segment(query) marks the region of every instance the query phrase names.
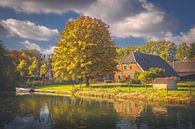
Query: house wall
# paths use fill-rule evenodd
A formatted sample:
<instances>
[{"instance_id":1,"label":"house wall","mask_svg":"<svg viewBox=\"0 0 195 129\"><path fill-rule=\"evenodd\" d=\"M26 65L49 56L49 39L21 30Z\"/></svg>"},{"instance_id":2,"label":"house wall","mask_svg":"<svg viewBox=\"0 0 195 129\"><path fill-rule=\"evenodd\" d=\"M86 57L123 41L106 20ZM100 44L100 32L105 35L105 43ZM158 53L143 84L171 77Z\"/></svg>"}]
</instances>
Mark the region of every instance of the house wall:
<instances>
[{"instance_id":1,"label":"house wall","mask_svg":"<svg viewBox=\"0 0 195 129\"><path fill-rule=\"evenodd\" d=\"M177 85L176 81L173 80L169 82L168 87L169 90L176 90L177 89Z\"/></svg>"},{"instance_id":2,"label":"house wall","mask_svg":"<svg viewBox=\"0 0 195 129\"><path fill-rule=\"evenodd\" d=\"M167 89L167 84L153 84L153 88L156 89Z\"/></svg>"},{"instance_id":3,"label":"house wall","mask_svg":"<svg viewBox=\"0 0 195 129\"><path fill-rule=\"evenodd\" d=\"M176 81L172 81L174 80L168 82L170 83L167 84L153 84L153 88L156 89L167 89L168 86L168 90L176 90L177 89L177 85Z\"/></svg>"},{"instance_id":4,"label":"house wall","mask_svg":"<svg viewBox=\"0 0 195 129\"><path fill-rule=\"evenodd\" d=\"M142 71L138 65L136 64L138 63L132 63L130 64L118 64L117 67L117 71L115 73L114 78L115 82L117 80L125 80L130 78L134 78L133 77L134 72L138 71L136 72L141 72Z\"/></svg>"}]
</instances>

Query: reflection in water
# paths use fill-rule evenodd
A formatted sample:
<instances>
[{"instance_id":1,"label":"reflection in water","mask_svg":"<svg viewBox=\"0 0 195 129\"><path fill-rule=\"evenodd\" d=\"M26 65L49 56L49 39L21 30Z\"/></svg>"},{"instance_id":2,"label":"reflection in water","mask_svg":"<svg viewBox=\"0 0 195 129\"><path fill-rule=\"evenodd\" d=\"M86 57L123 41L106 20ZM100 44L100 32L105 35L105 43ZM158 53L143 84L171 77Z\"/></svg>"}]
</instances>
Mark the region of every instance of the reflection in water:
<instances>
[{"instance_id":1,"label":"reflection in water","mask_svg":"<svg viewBox=\"0 0 195 129\"><path fill-rule=\"evenodd\" d=\"M185 106L154 106L146 104L135 102L116 102L112 103L103 101L97 101L71 97L64 97L44 95L35 95L37 94L30 95L16 96L14 95L0 94L0 129L149 129L170 129L195 129L195 107Z\"/></svg>"}]
</instances>

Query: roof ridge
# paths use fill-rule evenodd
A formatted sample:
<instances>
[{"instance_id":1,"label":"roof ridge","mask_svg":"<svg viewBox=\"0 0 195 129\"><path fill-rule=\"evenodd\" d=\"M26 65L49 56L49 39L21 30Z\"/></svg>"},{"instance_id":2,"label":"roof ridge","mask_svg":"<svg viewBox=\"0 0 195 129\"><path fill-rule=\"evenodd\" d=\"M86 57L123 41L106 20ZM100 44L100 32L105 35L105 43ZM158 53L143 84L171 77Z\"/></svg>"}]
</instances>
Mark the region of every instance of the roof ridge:
<instances>
[{"instance_id":1,"label":"roof ridge","mask_svg":"<svg viewBox=\"0 0 195 129\"><path fill-rule=\"evenodd\" d=\"M135 54L137 52L132 52L133 57L136 63L141 70L144 71L143 69L137 60L136 61Z\"/></svg>"},{"instance_id":2,"label":"roof ridge","mask_svg":"<svg viewBox=\"0 0 195 129\"><path fill-rule=\"evenodd\" d=\"M135 53L136 53L149 56L152 56L161 57L158 55L151 54L149 53L137 52L132 52Z\"/></svg>"}]
</instances>

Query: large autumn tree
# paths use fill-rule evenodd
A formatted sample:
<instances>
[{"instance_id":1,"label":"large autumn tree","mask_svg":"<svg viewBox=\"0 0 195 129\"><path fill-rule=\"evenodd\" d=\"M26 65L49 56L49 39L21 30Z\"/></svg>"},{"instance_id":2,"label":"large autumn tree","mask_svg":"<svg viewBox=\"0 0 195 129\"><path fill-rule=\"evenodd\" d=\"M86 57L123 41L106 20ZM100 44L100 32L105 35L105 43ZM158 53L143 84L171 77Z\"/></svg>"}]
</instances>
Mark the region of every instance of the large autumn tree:
<instances>
[{"instance_id":1,"label":"large autumn tree","mask_svg":"<svg viewBox=\"0 0 195 129\"><path fill-rule=\"evenodd\" d=\"M54 76L59 79L63 80L78 79L86 79L86 86L89 86L89 79L91 78L110 75L113 75L116 67L116 49L111 38L110 33L108 29L109 26L100 20L86 16L80 16L77 20L71 21L67 24L65 30L61 33L61 37L57 43L54 52L52 59L53 59L53 66Z\"/></svg>"}]
</instances>

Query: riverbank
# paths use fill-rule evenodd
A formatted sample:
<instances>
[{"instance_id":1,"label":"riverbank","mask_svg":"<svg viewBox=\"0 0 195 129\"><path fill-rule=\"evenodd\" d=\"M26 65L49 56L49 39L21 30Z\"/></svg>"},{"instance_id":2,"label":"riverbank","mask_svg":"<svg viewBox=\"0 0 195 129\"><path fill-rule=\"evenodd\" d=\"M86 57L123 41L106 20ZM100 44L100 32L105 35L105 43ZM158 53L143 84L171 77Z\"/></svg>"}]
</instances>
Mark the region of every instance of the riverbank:
<instances>
[{"instance_id":1,"label":"riverbank","mask_svg":"<svg viewBox=\"0 0 195 129\"><path fill-rule=\"evenodd\" d=\"M148 90L143 91L143 90L135 92L128 92L130 93L124 92L120 92L114 91L116 92L103 90L101 89L97 90L91 89L85 89L83 90L79 90L74 92L74 95L82 97L90 97L96 99L94 98L99 98L119 100L131 100L136 101L136 100L145 102L149 103L150 102L168 104L195 104L195 98L192 96L185 94L169 92L168 95L166 91L152 91L148 89Z\"/></svg>"},{"instance_id":2,"label":"riverbank","mask_svg":"<svg viewBox=\"0 0 195 129\"><path fill-rule=\"evenodd\" d=\"M85 85L58 85L54 85L44 86L38 87L32 90L33 92L48 93L62 94L73 95L83 97L90 97L95 99L99 98L104 99L111 99L132 100L137 100L147 102L153 102L169 104L195 104L195 84L194 82L190 83L192 84L191 89L191 94L190 92L187 84L183 82L179 83L178 84L178 90L174 91L158 90L153 90L151 86L152 85L148 85L147 90L145 87L141 86L138 84L132 84L130 87L124 84L120 86L118 85L105 84L105 85L101 84L101 86L96 84L93 84L90 89L83 86Z\"/></svg>"}]
</instances>

